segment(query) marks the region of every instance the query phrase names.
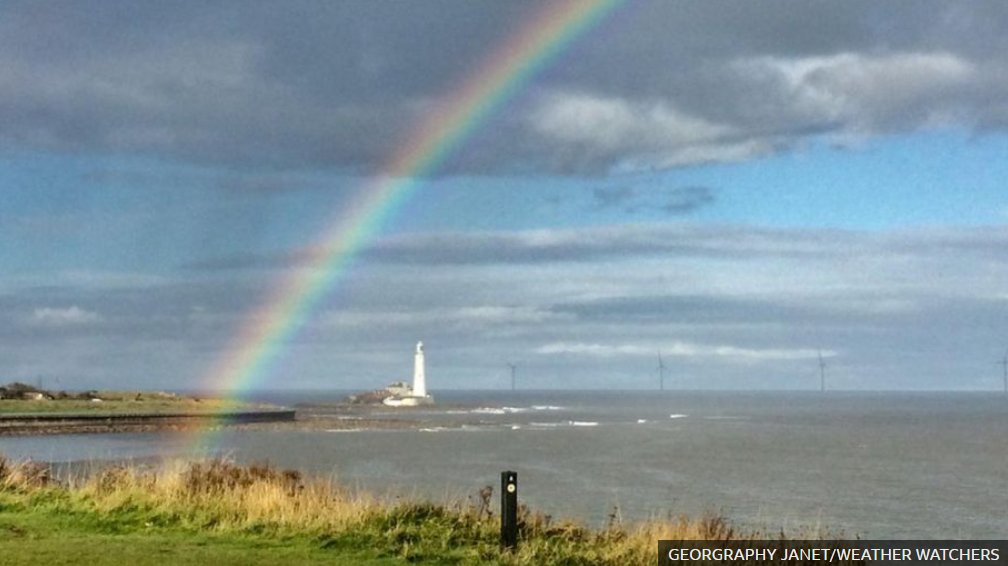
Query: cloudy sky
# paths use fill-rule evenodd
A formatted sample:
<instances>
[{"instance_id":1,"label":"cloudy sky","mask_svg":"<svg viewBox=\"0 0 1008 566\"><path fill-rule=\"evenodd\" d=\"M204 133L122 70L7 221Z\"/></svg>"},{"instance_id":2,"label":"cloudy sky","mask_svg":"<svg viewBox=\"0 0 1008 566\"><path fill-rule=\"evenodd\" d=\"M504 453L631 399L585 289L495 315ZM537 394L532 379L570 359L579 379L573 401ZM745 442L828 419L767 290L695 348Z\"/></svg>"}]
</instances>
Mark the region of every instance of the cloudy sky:
<instances>
[{"instance_id":1,"label":"cloudy sky","mask_svg":"<svg viewBox=\"0 0 1008 566\"><path fill-rule=\"evenodd\" d=\"M832 389L996 390L1008 340L1008 6L1001 2L704 2L643 1L623 4L565 50L481 125L389 220L296 333L264 380L263 387L358 389L410 376L414 341L427 343L429 385L436 389L507 387L509 362L517 363L521 387L644 389L657 386L657 352L663 353L671 386L693 389L817 389L820 350ZM309 265L323 232L369 182L433 107L481 69L497 47L541 16L538 3L447 0L412 2L96 2L12 0L0 8L0 381L22 380L70 389L113 387L182 389L200 384L279 285Z\"/></svg>"}]
</instances>

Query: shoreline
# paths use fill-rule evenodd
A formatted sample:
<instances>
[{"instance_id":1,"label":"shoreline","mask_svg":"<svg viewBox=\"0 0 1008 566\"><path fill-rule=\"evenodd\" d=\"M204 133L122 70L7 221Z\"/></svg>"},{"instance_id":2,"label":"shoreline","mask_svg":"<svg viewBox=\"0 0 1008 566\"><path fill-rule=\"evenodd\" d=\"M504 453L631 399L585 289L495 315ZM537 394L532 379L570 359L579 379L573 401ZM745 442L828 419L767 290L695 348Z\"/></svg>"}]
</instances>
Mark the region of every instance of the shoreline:
<instances>
[{"instance_id":1,"label":"shoreline","mask_svg":"<svg viewBox=\"0 0 1008 566\"><path fill-rule=\"evenodd\" d=\"M382 406L348 404L344 405L298 406L291 408L270 408L206 412L143 412L119 413L46 413L0 414L0 437L21 437L72 434L104 434L187 431L211 427L224 427L243 430L357 431L362 430L420 430L433 425L461 427L470 422L462 419L446 422L442 419L428 419L421 413L411 415L412 409L398 409L395 416L377 415L373 413Z\"/></svg>"},{"instance_id":2,"label":"shoreline","mask_svg":"<svg viewBox=\"0 0 1008 566\"><path fill-rule=\"evenodd\" d=\"M296 411L291 409L253 409L249 410L202 412L147 412L125 413L29 413L0 415L0 436L34 436L59 434L137 432L164 430L180 430L212 425L239 425L267 423L296 422Z\"/></svg>"}]
</instances>

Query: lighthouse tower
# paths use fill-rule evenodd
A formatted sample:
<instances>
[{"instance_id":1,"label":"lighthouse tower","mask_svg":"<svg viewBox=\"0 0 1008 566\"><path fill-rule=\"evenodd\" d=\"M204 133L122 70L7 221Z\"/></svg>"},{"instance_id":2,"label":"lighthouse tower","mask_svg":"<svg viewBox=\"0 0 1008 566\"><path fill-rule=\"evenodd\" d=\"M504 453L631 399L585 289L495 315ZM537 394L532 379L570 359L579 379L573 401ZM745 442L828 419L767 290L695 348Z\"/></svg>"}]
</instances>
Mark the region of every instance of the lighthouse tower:
<instances>
[{"instance_id":1,"label":"lighthouse tower","mask_svg":"<svg viewBox=\"0 0 1008 566\"><path fill-rule=\"evenodd\" d=\"M425 364L423 346L423 342L419 341L416 346L414 365L413 388L412 395L415 397L427 397L425 377Z\"/></svg>"},{"instance_id":2,"label":"lighthouse tower","mask_svg":"<svg viewBox=\"0 0 1008 566\"><path fill-rule=\"evenodd\" d=\"M433 397L427 393L426 387L425 364L423 342L421 341L416 344L414 360L414 371L412 388L401 382L397 382L387 387L386 391L389 395L381 400L384 405L396 407L414 407L424 405L432 405L434 401Z\"/></svg>"}]
</instances>

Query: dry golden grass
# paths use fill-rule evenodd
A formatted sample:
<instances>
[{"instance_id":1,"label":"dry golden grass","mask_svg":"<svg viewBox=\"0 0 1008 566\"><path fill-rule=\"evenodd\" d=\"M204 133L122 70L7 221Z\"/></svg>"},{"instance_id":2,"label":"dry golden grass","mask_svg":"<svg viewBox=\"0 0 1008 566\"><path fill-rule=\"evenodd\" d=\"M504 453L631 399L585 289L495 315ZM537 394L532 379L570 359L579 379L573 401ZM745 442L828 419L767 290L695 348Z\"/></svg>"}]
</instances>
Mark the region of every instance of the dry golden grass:
<instances>
[{"instance_id":1,"label":"dry golden grass","mask_svg":"<svg viewBox=\"0 0 1008 566\"><path fill-rule=\"evenodd\" d=\"M0 490L15 490L22 491L43 488L51 483L51 478L48 466L39 463L28 461L12 463L0 454Z\"/></svg>"},{"instance_id":2,"label":"dry golden grass","mask_svg":"<svg viewBox=\"0 0 1008 566\"><path fill-rule=\"evenodd\" d=\"M83 482L75 491L89 498L100 511L112 511L130 506L141 506L169 510L182 516L202 517L207 516L214 518L214 527L242 529L254 525L315 532L344 529L369 517L381 509L380 502L368 494L346 490L333 483L315 479L306 482L298 472L277 470L268 466L256 465L243 467L219 459L205 462L175 463L157 471L132 467L117 467L104 470Z\"/></svg>"},{"instance_id":3,"label":"dry golden grass","mask_svg":"<svg viewBox=\"0 0 1008 566\"><path fill-rule=\"evenodd\" d=\"M747 540L788 537L757 532L738 532L722 517L712 515L698 518L681 517L624 526L614 518L606 528L592 529L571 520L555 521L549 516L522 508L519 519L519 549L502 554L497 543L499 525L494 515L493 494L487 487L474 499L443 504L404 500L384 500L363 492L347 490L336 483L262 465L242 466L222 460L175 464L155 470L136 467L113 467L60 486L53 486L44 467L29 463L12 464L0 457L0 491L49 495L36 500L59 501L62 507L90 517L145 528L168 528L252 535L307 538L326 548L332 547L377 549L383 555L396 556L412 561L446 561L465 564L492 563L513 565L578 564L654 564L657 540Z\"/></svg>"}]
</instances>

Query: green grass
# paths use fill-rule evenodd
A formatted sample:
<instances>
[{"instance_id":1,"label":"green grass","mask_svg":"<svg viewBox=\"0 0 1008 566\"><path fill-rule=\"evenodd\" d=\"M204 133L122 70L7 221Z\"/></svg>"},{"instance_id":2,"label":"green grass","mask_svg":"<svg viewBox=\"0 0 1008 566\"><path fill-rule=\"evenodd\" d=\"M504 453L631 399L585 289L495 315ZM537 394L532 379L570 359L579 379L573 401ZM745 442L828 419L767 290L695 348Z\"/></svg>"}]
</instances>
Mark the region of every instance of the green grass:
<instances>
[{"instance_id":1,"label":"green grass","mask_svg":"<svg viewBox=\"0 0 1008 566\"><path fill-rule=\"evenodd\" d=\"M215 564L400 564L536 566L589 566L653 564L658 539L767 539L759 532L738 533L721 517L682 518L631 525L614 524L602 529L591 529L570 521L554 521L548 516L522 509L519 519L519 549L514 552L501 552L498 545L499 523L493 513L492 495L486 490L469 502L436 503L404 500L385 501L295 472L257 465L245 467L222 461L179 463L173 468L154 470L118 467L63 485L49 481L46 467L28 462L13 464L0 457L0 564Z\"/></svg>"},{"instance_id":2,"label":"green grass","mask_svg":"<svg viewBox=\"0 0 1008 566\"><path fill-rule=\"evenodd\" d=\"M134 396L119 395L103 398L103 402L93 402L89 400L67 399L40 400L0 399L0 414L67 413L113 414L138 413L143 414L160 413L207 413L248 408L232 401L213 399L197 399L185 397L153 396L141 396L139 400Z\"/></svg>"},{"instance_id":3,"label":"green grass","mask_svg":"<svg viewBox=\"0 0 1008 566\"><path fill-rule=\"evenodd\" d=\"M404 563L398 555L382 554L355 534L330 534L282 529L262 523L241 528L228 524L220 514L197 508L185 513L139 501L125 502L109 509L102 508L100 501L81 492L58 487L13 488L9 485L0 491L0 564L87 564L91 566L128 564L147 565L181 564L250 565L285 564L388 565ZM431 564L456 564L435 559L424 562Z\"/></svg>"},{"instance_id":4,"label":"green grass","mask_svg":"<svg viewBox=\"0 0 1008 566\"><path fill-rule=\"evenodd\" d=\"M300 537L279 538L231 533L193 532L171 527L163 528L146 527L143 523L120 524L111 529L92 519L76 516L68 518L50 510L21 509L0 511L0 563L32 565L87 564L91 566L132 564L137 565L258 565L321 564L378 566L402 563L395 558L378 558L373 551L353 549L334 549L317 540Z\"/></svg>"}]
</instances>

